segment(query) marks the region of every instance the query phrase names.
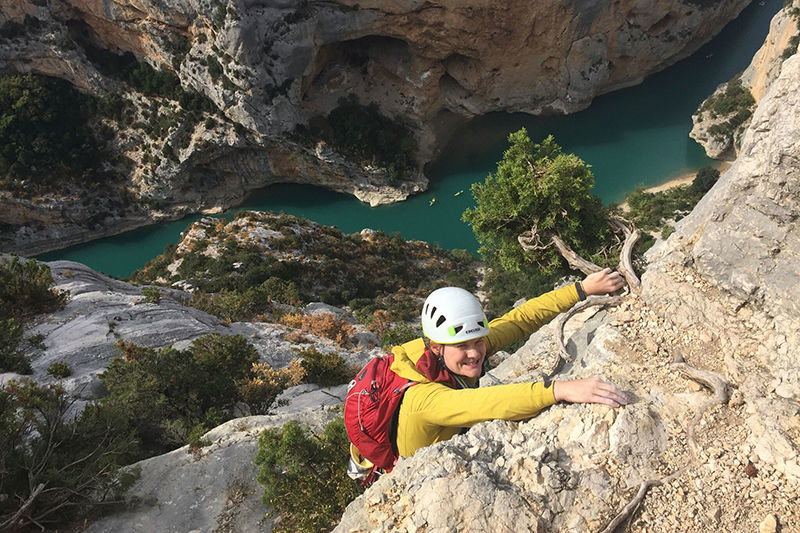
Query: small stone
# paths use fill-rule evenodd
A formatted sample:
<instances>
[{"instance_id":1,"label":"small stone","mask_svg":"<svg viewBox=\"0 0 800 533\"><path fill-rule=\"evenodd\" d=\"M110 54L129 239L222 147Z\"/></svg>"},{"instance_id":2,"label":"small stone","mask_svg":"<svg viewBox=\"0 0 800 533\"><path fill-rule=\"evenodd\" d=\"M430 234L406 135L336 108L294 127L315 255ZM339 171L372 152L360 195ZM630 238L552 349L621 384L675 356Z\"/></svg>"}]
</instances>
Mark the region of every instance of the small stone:
<instances>
[{"instance_id":1,"label":"small stone","mask_svg":"<svg viewBox=\"0 0 800 533\"><path fill-rule=\"evenodd\" d=\"M764 520L760 523L759 528L759 533L776 533L777 529L777 518L771 514L766 516Z\"/></svg>"}]
</instances>

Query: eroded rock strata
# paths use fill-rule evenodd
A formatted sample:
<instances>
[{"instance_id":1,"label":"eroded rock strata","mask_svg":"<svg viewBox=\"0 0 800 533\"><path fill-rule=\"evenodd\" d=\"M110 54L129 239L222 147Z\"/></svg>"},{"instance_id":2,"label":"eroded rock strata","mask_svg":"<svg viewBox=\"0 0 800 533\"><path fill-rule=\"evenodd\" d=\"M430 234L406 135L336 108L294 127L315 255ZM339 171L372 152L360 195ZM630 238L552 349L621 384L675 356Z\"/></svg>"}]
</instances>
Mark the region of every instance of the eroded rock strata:
<instances>
[{"instance_id":1,"label":"eroded rock strata","mask_svg":"<svg viewBox=\"0 0 800 533\"><path fill-rule=\"evenodd\" d=\"M0 65L3 72L33 72L65 79L80 90L98 96L118 92L125 102L127 121L100 120L115 133L108 139L118 159L108 165L122 177L122 190L132 198L132 205L101 209L80 203L63 194L20 198L8 193L0 200L14 208L2 214L4 250L35 253L190 212L217 210L239 203L248 191L278 182L310 183L353 195L372 205L400 200L428 186L422 170L457 122L486 112L570 113L587 107L596 95L633 84L693 52L740 12L746 1L712 3L687 1L570 3L556 2L471 2L334 2L110 1L2 1L0 19L3 30ZM344 157L312 138L294 136L297 126L307 127L336 108L345 96L376 107L383 115L406 125L417 146L412 165L396 180L382 168ZM158 69L176 74L183 90L196 92L212 103L197 119L187 119L177 102L161 95L143 94L108 74L109 53L129 53ZM160 125L141 128L156 116ZM118 198L122 193L117 189L104 194Z\"/></svg>"}]
</instances>

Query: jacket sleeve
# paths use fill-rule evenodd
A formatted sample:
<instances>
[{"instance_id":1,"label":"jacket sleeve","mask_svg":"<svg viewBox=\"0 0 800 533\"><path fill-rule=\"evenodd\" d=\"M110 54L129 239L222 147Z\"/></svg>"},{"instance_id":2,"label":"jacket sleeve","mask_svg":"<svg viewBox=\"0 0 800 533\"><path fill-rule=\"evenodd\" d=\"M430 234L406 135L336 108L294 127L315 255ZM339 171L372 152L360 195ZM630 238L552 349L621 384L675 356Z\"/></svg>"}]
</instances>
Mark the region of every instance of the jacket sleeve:
<instances>
[{"instance_id":1,"label":"jacket sleeve","mask_svg":"<svg viewBox=\"0 0 800 533\"><path fill-rule=\"evenodd\" d=\"M575 285L571 284L549 292L528 301L498 318L490 322L490 333L487 338L487 355L493 354L504 347L526 338L542 326L559 314L566 311L580 300Z\"/></svg>"},{"instance_id":2,"label":"jacket sleeve","mask_svg":"<svg viewBox=\"0 0 800 533\"><path fill-rule=\"evenodd\" d=\"M443 427L468 427L481 422L495 419L518 420L535 416L543 409L555 403L552 383L546 388L543 383L532 383L528 382L493 386L473 389L452 389L441 384L434 383L417 385L406 393L412 405L407 406L410 414L421 424Z\"/></svg>"}]
</instances>

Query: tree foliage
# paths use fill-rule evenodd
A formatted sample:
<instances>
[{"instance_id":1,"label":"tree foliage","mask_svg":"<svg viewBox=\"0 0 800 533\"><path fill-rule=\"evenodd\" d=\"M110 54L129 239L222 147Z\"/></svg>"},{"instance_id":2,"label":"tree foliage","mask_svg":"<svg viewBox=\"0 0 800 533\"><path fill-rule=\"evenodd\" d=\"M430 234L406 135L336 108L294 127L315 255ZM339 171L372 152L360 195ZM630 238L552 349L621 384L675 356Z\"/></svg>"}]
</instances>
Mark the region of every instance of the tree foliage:
<instances>
[{"instance_id":1,"label":"tree foliage","mask_svg":"<svg viewBox=\"0 0 800 533\"><path fill-rule=\"evenodd\" d=\"M393 119L382 115L375 104L362 105L354 97L340 101L337 107L331 111L327 117L317 117L310 122L309 129L298 132L304 136L309 136L314 140L324 140L342 154L353 158L362 164L378 166L386 169L390 182L395 182L414 170L416 166L415 159L417 147L416 139L408 127L398 119Z\"/></svg>"},{"instance_id":2,"label":"tree foliage","mask_svg":"<svg viewBox=\"0 0 800 533\"><path fill-rule=\"evenodd\" d=\"M330 423L321 435L317 435L307 428L293 422L287 423L281 428L270 428L261 433L255 462L259 467L258 480L264 487L263 502L272 508L269 515L275 519L273 530L277 532L311 532L328 531L335 526L348 503L362 492L361 487L346 475L349 445L342 418Z\"/></svg>"},{"instance_id":3,"label":"tree foliage","mask_svg":"<svg viewBox=\"0 0 800 533\"><path fill-rule=\"evenodd\" d=\"M63 307L68 299L67 293L55 289L50 270L47 266L34 260L25 260L13 255L12 257L0 258L0 372L11 371L22 373L30 373L30 364L20 349L23 337L22 321L40 313L51 312Z\"/></svg>"},{"instance_id":4,"label":"tree foliage","mask_svg":"<svg viewBox=\"0 0 800 533\"><path fill-rule=\"evenodd\" d=\"M258 353L243 337L211 334L195 340L187 350L178 350L171 348L154 349L121 342L119 346L124 357L114 359L101 377L109 393L100 402L124 412L143 447L144 456L164 452L187 443L193 431L209 430L232 417L232 408L241 398L239 384L249 376L253 365L258 359Z\"/></svg>"},{"instance_id":5,"label":"tree foliage","mask_svg":"<svg viewBox=\"0 0 800 533\"><path fill-rule=\"evenodd\" d=\"M100 163L101 151L88 126L89 110L87 104L90 98L81 94L63 80L30 74L0 76L0 176L13 180L31 180L36 184L54 185L61 180L98 178L94 170Z\"/></svg>"},{"instance_id":6,"label":"tree foliage","mask_svg":"<svg viewBox=\"0 0 800 533\"><path fill-rule=\"evenodd\" d=\"M549 241L555 234L584 257L592 257L606 242L610 234L605 221L607 213L598 197L590 192L595 181L588 165L573 154L565 154L551 135L538 144L533 143L524 128L508 136L510 146L497 166L497 172L489 175L484 183L473 184L472 190L477 206L465 211L462 218L471 225L481 246L480 251L490 264L515 272L530 272L537 270L547 273L555 273L563 269L566 263ZM537 253L524 252L516 237L533 228L541 237L542 250Z\"/></svg>"},{"instance_id":7,"label":"tree foliage","mask_svg":"<svg viewBox=\"0 0 800 533\"><path fill-rule=\"evenodd\" d=\"M90 405L79 415L70 414L73 401L59 385L42 386L27 379L4 384L0 391L0 496L0 531L20 531L34 525L42 529L87 515L92 511L119 502L121 493L132 480L133 474L119 470L132 459L135 443L124 419L116 412Z\"/></svg>"},{"instance_id":8,"label":"tree foliage","mask_svg":"<svg viewBox=\"0 0 800 533\"><path fill-rule=\"evenodd\" d=\"M683 185L652 193L646 192L640 188L626 195L626 202L629 207L628 217L641 229L650 231L663 230L668 221L678 221L689 213L703 196L713 187L719 176L719 171L711 167L703 167L698 172L690 185Z\"/></svg>"}]
</instances>

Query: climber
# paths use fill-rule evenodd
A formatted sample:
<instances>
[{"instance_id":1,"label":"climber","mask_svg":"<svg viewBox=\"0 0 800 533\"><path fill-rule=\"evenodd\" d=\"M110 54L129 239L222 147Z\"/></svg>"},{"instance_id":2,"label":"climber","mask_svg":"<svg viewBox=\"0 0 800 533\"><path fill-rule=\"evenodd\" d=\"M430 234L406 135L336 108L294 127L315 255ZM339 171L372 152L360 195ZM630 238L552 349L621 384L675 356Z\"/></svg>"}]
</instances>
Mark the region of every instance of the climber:
<instances>
[{"instance_id":1,"label":"climber","mask_svg":"<svg viewBox=\"0 0 800 533\"><path fill-rule=\"evenodd\" d=\"M504 347L528 337L537 329L587 296L610 293L620 289L624 282L619 273L606 269L588 276L582 281L549 292L525 303L489 323L476 297L464 289L447 287L434 290L424 302L421 319L424 337L394 347L390 370L404 380L402 399L396 417L396 431L386 432L394 436L394 456L412 456L419 448L447 439L479 422L493 419L520 420L534 416L543 409L557 402L594 403L617 407L627 404L625 396L618 388L599 377L566 381L507 384L478 388L479 378L485 373L487 357ZM350 452L357 466L371 466L353 445ZM393 466L393 460L383 460L382 470L389 471ZM350 440L357 444L360 434Z\"/></svg>"}]
</instances>

